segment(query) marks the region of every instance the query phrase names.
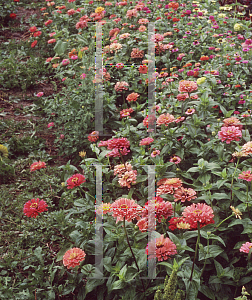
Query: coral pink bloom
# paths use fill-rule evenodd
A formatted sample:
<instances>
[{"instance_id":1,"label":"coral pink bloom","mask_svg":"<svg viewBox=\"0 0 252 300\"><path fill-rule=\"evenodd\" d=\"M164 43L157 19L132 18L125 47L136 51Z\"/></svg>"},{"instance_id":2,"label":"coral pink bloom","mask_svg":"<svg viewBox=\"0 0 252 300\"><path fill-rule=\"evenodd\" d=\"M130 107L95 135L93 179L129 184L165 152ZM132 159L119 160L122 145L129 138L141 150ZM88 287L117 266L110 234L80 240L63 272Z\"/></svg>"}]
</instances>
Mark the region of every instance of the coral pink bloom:
<instances>
[{"instance_id":1,"label":"coral pink bloom","mask_svg":"<svg viewBox=\"0 0 252 300\"><path fill-rule=\"evenodd\" d=\"M38 215L40 213L48 210L47 208L48 206L46 202L42 199L40 201L38 197L35 201L35 199L31 199L31 200L25 203L23 210L24 214L29 217L36 218Z\"/></svg>"},{"instance_id":2,"label":"coral pink bloom","mask_svg":"<svg viewBox=\"0 0 252 300\"><path fill-rule=\"evenodd\" d=\"M142 207L136 203L133 199L121 198L112 203L110 207L110 211L113 212L113 217L116 218L116 223L118 223L118 221L123 221L124 219L129 222L136 218L138 221L141 217L139 216L141 215Z\"/></svg>"},{"instance_id":3,"label":"coral pink bloom","mask_svg":"<svg viewBox=\"0 0 252 300\"><path fill-rule=\"evenodd\" d=\"M186 222L184 217L174 217L170 219L169 222L170 226L169 224L169 229L173 231L173 230L177 229L181 229L182 226L180 225L185 224L184 227L188 227L185 229L190 229L190 224L187 222ZM180 224L179 228L178 225L178 224Z\"/></svg>"},{"instance_id":4,"label":"coral pink bloom","mask_svg":"<svg viewBox=\"0 0 252 300\"><path fill-rule=\"evenodd\" d=\"M248 242L247 242L241 246L240 251L240 252L249 253L249 252L252 247L252 243Z\"/></svg>"},{"instance_id":5,"label":"coral pink bloom","mask_svg":"<svg viewBox=\"0 0 252 300\"><path fill-rule=\"evenodd\" d=\"M194 113L195 111L195 109L189 109L191 108L187 109L187 112L186 110L185 114L190 115Z\"/></svg>"},{"instance_id":6,"label":"coral pink bloom","mask_svg":"<svg viewBox=\"0 0 252 300\"><path fill-rule=\"evenodd\" d=\"M158 125L165 124L165 126L168 126L168 124L173 122L175 121L175 117L174 116L169 114L169 113L165 114L161 114L157 119L157 123Z\"/></svg>"},{"instance_id":7,"label":"coral pink bloom","mask_svg":"<svg viewBox=\"0 0 252 300\"><path fill-rule=\"evenodd\" d=\"M189 99L189 97L188 93L183 93L185 94L178 94L177 97L178 101L185 101L188 97Z\"/></svg>"},{"instance_id":8,"label":"coral pink bloom","mask_svg":"<svg viewBox=\"0 0 252 300\"><path fill-rule=\"evenodd\" d=\"M154 140L153 138L149 137L142 139L139 144L140 146L147 145L151 144Z\"/></svg>"},{"instance_id":9,"label":"coral pink bloom","mask_svg":"<svg viewBox=\"0 0 252 300\"><path fill-rule=\"evenodd\" d=\"M46 26L52 23L54 21L50 19L48 21L44 22L45 26Z\"/></svg>"},{"instance_id":10,"label":"coral pink bloom","mask_svg":"<svg viewBox=\"0 0 252 300\"><path fill-rule=\"evenodd\" d=\"M126 187L130 188L131 186L131 184L135 184L136 182L137 176L137 172L136 170L132 170L130 171L126 171L121 177L118 181L118 183L119 183L121 187Z\"/></svg>"},{"instance_id":11,"label":"coral pink bloom","mask_svg":"<svg viewBox=\"0 0 252 300\"><path fill-rule=\"evenodd\" d=\"M123 81L121 82L117 82L114 88L117 92L123 91L124 90L128 90L128 88L129 84L127 82Z\"/></svg>"},{"instance_id":12,"label":"coral pink bloom","mask_svg":"<svg viewBox=\"0 0 252 300\"><path fill-rule=\"evenodd\" d=\"M138 226L140 231L142 232L146 232L148 229L148 218L143 218L141 219L137 222L136 226Z\"/></svg>"},{"instance_id":13,"label":"coral pink bloom","mask_svg":"<svg viewBox=\"0 0 252 300\"><path fill-rule=\"evenodd\" d=\"M46 168L46 163L44 162L38 161L40 162L35 162L30 166L30 170L31 172L37 170L41 169L42 168Z\"/></svg>"},{"instance_id":14,"label":"coral pink bloom","mask_svg":"<svg viewBox=\"0 0 252 300\"><path fill-rule=\"evenodd\" d=\"M130 163L126 162L125 166L124 164L116 165L114 169L114 174L115 176L118 175L118 177L122 177L125 172L127 171L131 171L132 169L132 165ZM125 167L126 165L126 169Z\"/></svg>"},{"instance_id":15,"label":"coral pink bloom","mask_svg":"<svg viewBox=\"0 0 252 300\"><path fill-rule=\"evenodd\" d=\"M162 197L156 196L158 197L154 197L150 202L148 201L146 202L142 213L142 217L144 217L148 218L149 211L153 212L159 223L161 223L162 219L162 218L167 219L168 217L173 215L173 208L171 202L167 201L164 201Z\"/></svg>"},{"instance_id":16,"label":"coral pink bloom","mask_svg":"<svg viewBox=\"0 0 252 300\"><path fill-rule=\"evenodd\" d=\"M245 171L240 174L239 175L238 179L242 179L248 181L248 182L252 181L252 176L251 171L247 170L249 171Z\"/></svg>"},{"instance_id":17,"label":"coral pink bloom","mask_svg":"<svg viewBox=\"0 0 252 300\"><path fill-rule=\"evenodd\" d=\"M182 92L186 93L190 93L198 89L197 83L196 83L192 81L183 80L179 82L179 89L178 87L179 92L184 93Z\"/></svg>"},{"instance_id":18,"label":"coral pink bloom","mask_svg":"<svg viewBox=\"0 0 252 300\"><path fill-rule=\"evenodd\" d=\"M77 186L79 186L84 182L86 181L84 176L81 174L75 174L68 179L67 180L67 189L72 189Z\"/></svg>"},{"instance_id":19,"label":"coral pink bloom","mask_svg":"<svg viewBox=\"0 0 252 300\"><path fill-rule=\"evenodd\" d=\"M231 118L224 119L223 122L224 123L223 127L234 126L238 128L240 130L242 130L242 123L241 125L240 120L235 117L229 117Z\"/></svg>"},{"instance_id":20,"label":"coral pink bloom","mask_svg":"<svg viewBox=\"0 0 252 300\"><path fill-rule=\"evenodd\" d=\"M157 258L158 258L158 261L161 261L169 259L171 256L177 254L176 247L176 245L168 238L164 238L164 236L162 234L159 238L155 238L157 239L151 241L149 245L147 245L145 253L148 255L149 249L151 248L157 253L150 253L148 259Z\"/></svg>"},{"instance_id":21,"label":"coral pink bloom","mask_svg":"<svg viewBox=\"0 0 252 300\"><path fill-rule=\"evenodd\" d=\"M67 266L67 269L73 268L80 265L80 262L84 260L86 255L84 251L78 248L73 248L67 251L66 252L63 257L63 262L64 266Z\"/></svg>"},{"instance_id":22,"label":"coral pink bloom","mask_svg":"<svg viewBox=\"0 0 252 300\"><path fill-rule=\"evenodd\" d=\"M138 93L134 93L134 92L130 94L129 94L126 99L128 102L137 101L137 99L140 95Z\"/></svg>"},{"instance_id":23,"label":"coral pink bloom","mask_svg":"<svg viewBox=\"0 0 252 300\"><path fill-rule=\"evenodd\" d=\"M182 187L178 189L177 189L174 194L174 200L175 202L179 201L183 202L187 201L191 201L193 199L197 198L196 193L193 189L189 188L187 189Z\"/></svg>"},{"instance_id":24,"label":"coral pink bloom","mask_svg":"<svg viewBox=\"0 0 252 300\"><path fill-rule=\"evenodd\" d=\"M35 96L40 97L44 95L44 93L42 92L40 92Z\"/></svg>"},{"instance_id":25,"label":"coral pink bloom","mask_svg":"<svg viewBox=\"0 0 252 300\"><path fill-rule=\"evenodd\" d=\"M229 126L227 127L221 127L221 131L218 132L218 137L220 138L222 142L225 141L226 141L227 144L231 144L229 143L234 140L236 141L239 141L242 136L242 133L237 127L233 126Z\"/></svg>"},{"instance_id":26,"label":"coral pink bloom","mask_svg":"<svg viewBox=\"0 0 252 300\"><path fill-rule=\"evenodd\" d=\"M67 13L69 16L75 14L77 12L73 9L71 9L67 11Z\"/></svg>"},{"instance_id":27,"label":"coral pink bloom","mask_svg":"<svg viewBox=\"0 0 252 300\"><path fill-rule=\"evenodd\" d=\"M148 70L148 67L145 65L140 65L138 69L139 71L139 73L143 74L147 74Z\"/></svg>"},{"instance_id":28,"label":"coral pink bloom","mask_svg":"<svg viewBox=\"0 0 252 300\"><path fill-rule=\"evenodd\" d=\"M107 147L110 150L116 149L120 149L125 147L126 148L130 147L130 142L126 139L128 138L113 138L115 139L108 140Z\"/></svg>"},{"instance_id":29,"label":"coral pink bloom","mask_svg":"<svg viewBox=\"0 0 252 300\"><path fill-rule=\"evenodd\" d=\"M213 211L211 207L203 203L199 203L197 204L193 203L193 204L185 208L182 214L185 218L185 221L189 223L191 227L191 229L197 229L197 222L201 223L200 224L200 228L206 225L214 223L214 219L213 221L214 216Z\"/></svg>"},{"instance_id":30,"label":"coral pink bloom","mask_svg":"<svg viewBox=\"0 0 252 300\"><path fill-rule=\"evenodd\" d=\"M120 153L119 154L119 150L115 148L116 149L114 149L105 156L114 157L120 157L122 154L123 156L128 154L130 151L131 150L129 150L125 147L120 149Z\"/></svg>"}]
</instances>

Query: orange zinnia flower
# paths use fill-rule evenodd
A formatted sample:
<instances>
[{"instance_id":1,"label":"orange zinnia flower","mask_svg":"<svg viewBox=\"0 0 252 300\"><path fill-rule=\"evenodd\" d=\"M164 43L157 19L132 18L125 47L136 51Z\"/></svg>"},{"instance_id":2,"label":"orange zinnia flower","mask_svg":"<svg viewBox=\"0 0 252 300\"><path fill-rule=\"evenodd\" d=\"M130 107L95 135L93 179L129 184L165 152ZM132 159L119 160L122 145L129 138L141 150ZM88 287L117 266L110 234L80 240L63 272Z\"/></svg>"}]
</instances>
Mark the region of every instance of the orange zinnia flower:
<instances>
[{"instance_id":1,"label":"orange zinnia flower","mask_svg":"<svg viewBox=\"0 0 252 300\"><path fill-rule=\"evenodd\" d=\"M72 267L73 268L81 264L79 263L84 260L86 255L84 251L78 248L72 248L65 253L63 257L63 263L65 267L66 265L68 269Z\"/></svg>"}]
</instances>

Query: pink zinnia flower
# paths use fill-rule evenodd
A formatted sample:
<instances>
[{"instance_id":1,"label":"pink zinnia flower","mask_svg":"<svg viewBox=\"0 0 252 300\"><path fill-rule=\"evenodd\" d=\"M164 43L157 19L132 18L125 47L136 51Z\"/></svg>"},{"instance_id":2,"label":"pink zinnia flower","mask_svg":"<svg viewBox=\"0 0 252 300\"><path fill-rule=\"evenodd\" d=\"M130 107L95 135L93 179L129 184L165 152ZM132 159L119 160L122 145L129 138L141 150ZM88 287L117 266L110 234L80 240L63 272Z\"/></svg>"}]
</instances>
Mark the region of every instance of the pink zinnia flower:
<instances>
[{"instance_id":1,"label":"pink zinnia flower","mask_svg":"<svg viewBox=\"0 0 252 300\"><path fill-rule=\"evenodd\" d=\"M151 153L151 157L155 157L160 154L160 151L159 150L155 150Z\"/></svg>"},{"instance_id":2,"label":"pink zinnia flower","mask_svg":"<svg viewBox=\"0 0 252 300\"><path fill-rule=\"evenodd\" d=\"M63 262L64 266L67 266L67 269L73 268L80 265L80 262L84 260L86 255L84 251L79 248L73 248L67 251L66 252L63 257Z\"/></svg>"},{"instance_id":3,"label":"pink zinnia flower","mask_svg":"<svg viewBox=\"0 0 252 300\"><path fill-rule=\"evenodd\" d=\"M118 177L122 177L125 172L127 171L131 171L132 169L132 165L130 163L126 162L125 166L124 164L116 165L114 168L114 175L118 175Z\"/></svg>"},{"instance_id":4,"label":"pink zinnia flower","mask_svg":"<svg viewBox=\"0 0 252 300\"><path fill-rule=\"evenodd\" d=\"M148 145L154 141L154 139L150 137L148 137L143 139L142 139L139 144L140 146L147 145Z\"/></svg>"},{"instance_id":5,"label":"pink zinnia flower","mask_svg":"<svg viewBox=\"0 0 252 300\"><path fill-rule=\"evenodd\" d=\"M72 54L71 59L74 60L78 59L78 56L77 55L73 55Z\"/></svg>"},{"instance_id":6,"label":"pink zinnia flower","mask_svg":"<svg viewBox=\"0 0 252 300\"><path fill-rule=\"evenodd\" d=\"M170 219L169 222L170 226L169 224L169 229L173 231L173 230L178 229L190 229L190 224L187 222L186 221L184 217L174 217Z\"/></svg>"},{"instance_id":7,"label":"pink zinnia flower","mask_svg":"<svg viewBox=\"0 0 252 300\"><path fill-rule=\"evenodd\" d=\"M123 221L125 217L126 222L127 221L130 222L135 218L139 220L141 218L140 216L142 209L142 207L136 203L133 199L121 198L112 203L110 207L110 211L114 214L112 215L115 219L116 217L116 223L118 223L118 221Z\"/></svg>"},{"instance_id":8,"label":"pink zinnia flower","mask_svg":"<svg viewBox=\"0 0 252 300\"><path fill-rule=\"evenodd\" d=\"M65 66L69 64L70 63L69 59L63 59L61 63L64 67Z\"/></svg>"},{"instance_id":9,"label":"pink zinnia flower","mask_svg":"<svg viewBox=\"0 0 252 300\"><path fill-rule=\"evenodd\" d=\"M30 167L30 171L32 172L36 170L38 170L42 168L46 168L46 163L44 162L38 161L40 162L34 162Z\"/></svg>"},{"instance_id":10,"label":"pink zinnia flower","mask_svg":"<svg viewBox=\"0 0 252 300\"><path fill-rule=\"evenodd\" d=\"M187 109L187 112L186 110L185 114L190 115L194 113L195 111L195 109Z\"/></svg>"},{"instance_id":11,"label":"pink zinnia flower","mask_svg":"<svg viewBox=\"0 0 252 300\"><path fill-rule=\"evenodd\" d=\"M108 140L108 142L107 146L109 150L117 149L126 148L130 147L130 142L126 139L128 138L113 138L115 139Z\"/></svg>"},{"instance_id":12,"label":"pink zinnia flower","mask_svg":"<svg viewBox=\"0 0 252 300\"><path fill-rule=\"evenodd\" d=\"M80 76L81 80L82 79L86 78L86 74L84 73L83 72Z\"/></svg>"},{"instance_id":13,"label":"pink zinnia flower","mask_svg":"<svg viewBox=\"0 0 252 300\"><path fill-rule=\"evenodd\" d=\"M157 119L157 123L158 125L165 124L165 126L168 126L168 124L173 122L175 121L175 117L174 116L169 114L169 113L165 114L161 114Z\"/></svg>"},{"instance_id":14,"label":"pink zinnia flower","mask_svg":"<svg viewBox=\"0 0 252 300\"><path fill-rule=\"evenodd\" d=\"M172 156L174 157L171 157L169 161L175 163L175 164L179 164L181 162L181 158L177 156Z\"/></svg>"},{"instance_id":15,"label":"pink zinnia flower","mask_svg":"<svg viewBox=\"0 0 252 300\"><path fill-rule=\"evenodd\" d=\"M52 122L48 124L47 127L49 128L54 126L54 123Z\"/></svg>"},{"instance_id":16,"label":"pink zinnia flower","mask_svg":"<svg viewBox=\"0 0 252 300\"><path fill-rule=\"evenodd\" d=\"M130 188L131 186L131 184L135 184L136 182L137 176L137 172L136 170L132 170L130 171L126 171L121 177L118 181L118 183L119 183L121 187L125 187Z\"/></svg>"},{"instance_id":17,"label":"pink zinnia flower","mask_svg":"<svg viewBox=\"0 0 252 300\"><path fill-rule=\"evenodd\" d=\"M198 89L197 83L196 83L192 81L183 80L179 82L179 89L178 87L179 92L184 93L182 92L186 93L190 93Z\"/></svg>"},{"instance_id":18,"label":"pink zinnia flower","mask_svg":"<svg viewBox=\"0 0 252 300\"><path fill-rule=\"evenodd\" d=\"M67 180L67 189L72 189L77 186L79 186L86 181L85 176L84 176L81 174L75 174L68 179Z\"/></svg>"},{"instance_id":19,"label":"pink zinnia flower","mask_svg":"<svg viewBox=\"0 0 252 300\"><path fill-rule=\"evenodd\" d=\"M164 236L162 234L160 237L150 242L150 245L147 245L145 254L146 253L148 256L148 248L152 248L156 253L154 253L154 256L151 252L147 259L158 258L158 261L161 261L169 259L171 256L177 254L176 247L176 245L168 238L164 238Z\"/></svg>"},{"instance_id":20,"label":"pink zinnia flower","mask_svg":"<svg viewBox=\"0 0 252 300\"><path fill-rule=\"evenodd\" d=\"M162 197L156 196L158 197L154 197L150 202L148 200L145 204L142 214L142 218L148 218L149 210L154 213L155 213L155 217L156 217L159 223L161 223L162 219L167 219L168 217L173 215L173 208L171 202L167 201L164 201Z\"/></svg>"},{"instance_id":21,"label":"pink zinnia flower","mask_svg":"<svg viewBox=\"0 0 252 300\"><path fill-rule=\"evenodd\" d=\"M42 199L41 201L38 197L35 201L35 199L31 199L31 200L25 203L23 210L24 214L29 217L36 218L38 215L40 213L48 210L47 208L48 206L46 202Z\"/></svg>"},{"instance_id":22,"label":"pink zinnia flower","mask_svg":"<svg viewBox=\"0 0 252 300\"><path fill-rule=\"evenodd\" d=\"M246 156L250 154L252 154L252 141L250 141L248 142L242 146L242 151Z\"/></svg>"},{"instance_id":23,"label":"pink zinnia flower","mask_svg":"<svg viewBox=\"0 0 252 300\"><path fill-rule=\"evenodd\" d=\"M156 195L158 196L164 194L173 194L177 189L182 187L182 181L178 178L163 178L157 182L157 186L161 186L157 189L157 191Z\"/></svg>"},{"instance_id":24,"label":"pink zinnia flower","mask_svg":"<svg viewBox=\"0 0 252 300\"><path fill-rule=\"evenodd\" d=\"M242 133L237 127L233 126L229 126L227 127L221 127L221 131L218 132L218 136L221 140L222 142L225 141L226 141L227 144L231 144L229 143L234 140L236 141L239 141L242 136Z\"/></svg>"},{"instance_id":25,"label":"pink zinnia flower","mask_svg":"<svg viewBox=\"0 0 252 300\"><path fill-rule=\"evenodd\" d=\"M44 93L42 92L40 92L35 96L40 97L44 95Z\"/></svg>"},{"instance_id":26,"label":"pink zinnia flower","mask_svg":"<svg viewBox=\"0 0 252 300\"><path fill-rule=\"evenodd\" d=\"M50 39L49 41L48 39L48 44L55 43L56 41L56 39Z\"/></svg>"},{"instance_id":27,"label":"pink zinnia flower","mask_svg":"<svg viewBox=\"0 0 252 300\"><path fill-rule=\"evenodd\" d=\"M247 241L244 245L243 243L239 251L241 252L248 253L249 253L249 252L252 247L252 243L248 242Z\"/></svg>"},{"instance_id":28,"label":"pink zinnia flower","mask_svg":"<svg viewBox=\"0 0 252 300\"><path fill-rule=\"evenodd\" d=\"M96 213L105 215L106 214L110 212L110 208L111 204L109 203L103 203L97 208Z\"/></svg>"},{"instance_id":29,"label":"pink zinnia flower","mask_svg":"<svg viewBox=\"0 0 252 300\"><path fill-rule=\"evenodd\" d=\"M67 11L67 13L69 16L75 14L76 11L73 9L71 9Z\"/></svg>"},{"instance_id":30,"label":"pink zinnia flower","mask_svg":"<svg viewBox=\"0 0 252 300\"><path fill-rule=\"evenodd\" d=\"M213 221L214 216L213 211L211 207L203 203L196 203L198 204L193 203L193 204L185 208L182 213L183 217L184 215L185 221L189 223L191 227L191 229L197 229L197 222L201 223L200 224L200 228L206 225L214 223L214 219Z\"/></svg>"},{"instance_id":31,"label":"pink zinnia flower","mask_svg":"<svg viewBox=\"0 0 252 300\"><path fill-rule=\"evenodd\" d=\"M114 88L117 92L123 91L124 90L128 90L128 88L129 84L127 82L123 81L121 82L117 82Z\"/></svg>"},{"instance_id":32,"label":"pink zinnia flower","mask_svg":"<svg viewBox=\"0 0 252 300\"><path fill-rule=\"evenodd\" d=\"M250 170L246 171L245 171L240 174L239 175L238 179L242 179L248 181L248 182L252 181L252 175Z\"/></svg>"},{"instance_id":33,"label":"pink zinnia flower","mask_svg":"<svg viewBox=\"0 0 252 300\"><path fill-rule=\"evenodd\" d=\"M177 100L180 101L185 101L188 97L189 99L189 97L188 93L183 93L185 94L178 94L177 96Z\"/></svg>"}]
</instances>

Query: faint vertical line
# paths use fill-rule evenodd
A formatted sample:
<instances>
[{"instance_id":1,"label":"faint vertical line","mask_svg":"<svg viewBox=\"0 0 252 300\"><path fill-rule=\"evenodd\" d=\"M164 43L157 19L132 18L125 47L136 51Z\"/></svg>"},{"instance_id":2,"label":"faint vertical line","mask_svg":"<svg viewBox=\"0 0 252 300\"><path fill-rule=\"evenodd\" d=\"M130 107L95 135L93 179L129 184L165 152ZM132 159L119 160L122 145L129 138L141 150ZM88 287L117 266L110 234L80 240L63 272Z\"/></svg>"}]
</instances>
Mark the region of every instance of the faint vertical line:
<instances>
[{"instance_id":1,"label":"faint vertical line","mask_svg":"<svg viewBox=\"0 0 252 300\"><path fill-rule=\"evenodd\" d=\"M102 219L102 215L96 213L95 220L95 266L98 270L98 274L94 274L94 278L101 279L103 279L103 232ZM96 201L95 206L96 204L96 210L102 203L102 165L95 165L96 167Z\"/></svg>"},{"instance_id":2,"label":"faint vertical line","mask_svg":"<svg viewBox=\"0 0 252 300\"><path fill-rule=\"evenodd\" d=\"M156 221L155 208L153 211L153 200L154 202L154 208L155 206L155 165L148 165L148 256L153 256L154 254L155 259L148 259L148 257L147 256L148 264L148 278L153 279L156 277L156 269L155 244L150 242L155 239L155 236L154 232L156 225Z\"/></svg>"},{"instance_id":3,"label":"faint vertical line","mask_svg":"<svg viewBox=\"0 0 252 300\"><path fill-rule=\"evenodd\" d=\"M155 88L156 84L155 77L155 23L151 22L149 23L148 24L148 131L151 136L151 133L156 133L156 123L155 119L156 115L155 102Z\"/></svg>"},{"instance_id":4,"label":"faint vertical line","mask_svg":"<svg viewBox=\"0 0 252 300\"><path fill-rule=\"evenodd\" d=\"M96 48L95 67L96 71L95 76L95 131L99 131L99 136L103 136L103 86L102 82L103 78L102 53L102 24L98 22L96 24Z\"/></svg>"}]
</instances>

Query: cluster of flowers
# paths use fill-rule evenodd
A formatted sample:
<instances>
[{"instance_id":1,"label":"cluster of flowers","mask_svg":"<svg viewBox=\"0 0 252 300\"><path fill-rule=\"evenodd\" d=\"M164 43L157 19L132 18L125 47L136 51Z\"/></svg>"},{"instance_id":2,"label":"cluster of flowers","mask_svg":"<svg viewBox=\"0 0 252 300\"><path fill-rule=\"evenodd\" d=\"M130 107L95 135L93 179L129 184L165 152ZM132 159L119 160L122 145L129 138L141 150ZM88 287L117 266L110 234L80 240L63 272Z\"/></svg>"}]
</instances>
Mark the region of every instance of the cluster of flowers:
<instances>
[{"instance_id":1,"label":"cluster of flowers","mask_svg":"<svg viewBox=\"0 0 252 300\"><path fill-rule=\"evenodd\" d=\"M107 154L107 156L112 157L119 157L123 155L126 155L131 151L127 149L130 147L130 142L126 139L128 138L116 138L106 141L101 141L98 146L99 147L103 146L107 147L108 150L113 150Z\"/></svg>"},{"instance_id":2,"label":"cluster of flowers","mask_svg":"<svg viewBox=\"0 0 252 300\"><path fill-rule=\"evenodd\" d=\"M131 186L131 184L135 184L136 182L137 176L137 172L136 170L132 170L132 166L130 163L126 162L126 164L116 165L114 169L114 175L118 175L119 178L118 183L119 183L121 187L126 187L130 188Z\"/></svg>"},{"instance_id":3,"label":"cluster of flowers","mask_svg":"<svg viewBox=\"0 0 252 300\"><path fill-rule=\"evenodd\" d=\"M218 132L218 136L221 140L222 142L225 141L226 141L227 144L231 144L229 143L234 140L236 141L240 141L241 136L242 138L242 133L241 128L242 130L242 125L238 119L234 117L232 117L223 120L223 126L221 127L221 131Z\"/></svg>"}]
</instances>

